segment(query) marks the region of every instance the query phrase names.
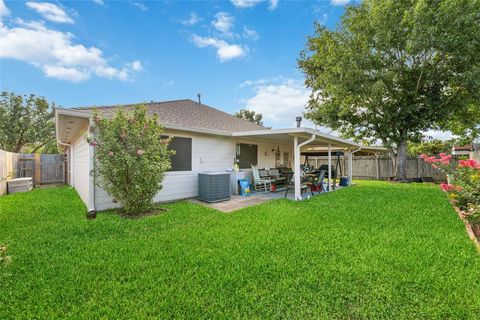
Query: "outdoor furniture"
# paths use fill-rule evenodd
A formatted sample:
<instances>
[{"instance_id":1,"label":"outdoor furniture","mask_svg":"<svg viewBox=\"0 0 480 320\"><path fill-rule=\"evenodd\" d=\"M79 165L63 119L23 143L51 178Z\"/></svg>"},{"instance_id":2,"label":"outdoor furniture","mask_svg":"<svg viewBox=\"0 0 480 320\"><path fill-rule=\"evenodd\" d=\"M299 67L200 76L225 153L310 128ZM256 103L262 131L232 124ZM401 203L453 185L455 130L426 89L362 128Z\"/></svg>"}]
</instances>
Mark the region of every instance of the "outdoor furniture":
<instances>
[{"instance_id":1,"label":"outdoor furniture","mask_svg":"<svg viewBox=\"0 0 480 320\"><path fill-rule=\"evenodd\" d=\"M275 180L273 181L272 182L272 187L271 191L274 192L282 191L285 190L286 185L287 181L287 177L281 175L279 170L277 169L271 169L269 172L269 176L273 178Z\"/></svg>"},{"instance_id":2,"label":"outdoor furniture","mask_svg":"<svg viewBox=\"0 0 480 320\"><path fill-rule=\"evenodd\" d=\"M315 176L312 185L312 192L314 191L321 192L325 192L324 184L325 172L324 170L319 170Z\"/></svg>"},{"instance_id":3,"label":"outdoor furniture","mask_svg":"<svg viewBox=\"0 0 480 320\"><path fill-rule=\"evenodd\" d=\"M306 175L303 177L301 177L301 195L309 189L312 196L314 195L312 189L312 185L313 177L310 175ZM289 177L284 198L287 198L288 193L290 189L295 189L295 183L294 174L293 174Z\"/></svg>"},{"instance_id":4,"label":"outdoor furniture","mask_svg":"<svg viewBox=\"0 0 480 320\"><path fill-rule=\"evenodd\" d=\"M269 191L271 190L272 180L270 177L262 177L259 170L257 166L252 166L253 178L253 182L255 191ZM265 172L267 171L263 170L261 171Z\"/></svg>"}]
</instances>

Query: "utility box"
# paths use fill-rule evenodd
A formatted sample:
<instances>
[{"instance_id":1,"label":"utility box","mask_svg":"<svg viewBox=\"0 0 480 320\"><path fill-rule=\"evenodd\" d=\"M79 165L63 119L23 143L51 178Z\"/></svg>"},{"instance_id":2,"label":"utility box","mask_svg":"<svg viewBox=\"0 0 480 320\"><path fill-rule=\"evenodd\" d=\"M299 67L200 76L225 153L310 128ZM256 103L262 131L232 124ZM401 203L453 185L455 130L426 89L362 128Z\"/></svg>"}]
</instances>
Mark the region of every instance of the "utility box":
<instances>
[{"instance_id":1,"label":"utility box","mask_svg":"<svg viewBox=\"0 0 480 320\"><path fill-rule=\"evenodd\" d=\"M231 198L231 187L230 183L231 173L229 172L207 172L203 173L198 173L198 186L199 200L207 202L218 202L228 200Z\"/></svg>"},{"instance_id":2,"label":"utility box","mask_svg":"<svg viewBox=\"0 0 480 320\"><path fill-rule=\"evenodd\" d=\"M33 179L32 177L28 177L26 178L18 178L7 181L8 192L9 194L29 191L33 189Z\"/></svg>"}]
</instances>

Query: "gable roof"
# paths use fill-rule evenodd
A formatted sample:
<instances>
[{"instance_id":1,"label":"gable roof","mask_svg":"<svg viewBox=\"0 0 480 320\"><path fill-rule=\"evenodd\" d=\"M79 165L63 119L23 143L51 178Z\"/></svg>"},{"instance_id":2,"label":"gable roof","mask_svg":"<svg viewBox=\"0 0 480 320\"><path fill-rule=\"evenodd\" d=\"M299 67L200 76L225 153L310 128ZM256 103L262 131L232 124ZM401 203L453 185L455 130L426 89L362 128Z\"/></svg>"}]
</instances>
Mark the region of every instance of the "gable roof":
<instances>
[{"instance_id":1,"label":"gable roof","mask_svg":"<svg viewBox=\"0 0 480 320\"><path fill-rule=\"evenodd\" d=\"M179 100L160 102L141 103L146 106L147 111L150 115L157 114L160 122L167 127L172 127L202 129L229 132L235 132L259 130L269 130L260 125L241 119L222 111L203 104L201 104L189 99L184 100ZM92 113L96 108L102 116L108 117L113 116L118 109L127 110L133 109L135 105L120 105L116 106L107 106L80 108L74 108L68 109L88 113Z\"/></svg>"}]
</instances>

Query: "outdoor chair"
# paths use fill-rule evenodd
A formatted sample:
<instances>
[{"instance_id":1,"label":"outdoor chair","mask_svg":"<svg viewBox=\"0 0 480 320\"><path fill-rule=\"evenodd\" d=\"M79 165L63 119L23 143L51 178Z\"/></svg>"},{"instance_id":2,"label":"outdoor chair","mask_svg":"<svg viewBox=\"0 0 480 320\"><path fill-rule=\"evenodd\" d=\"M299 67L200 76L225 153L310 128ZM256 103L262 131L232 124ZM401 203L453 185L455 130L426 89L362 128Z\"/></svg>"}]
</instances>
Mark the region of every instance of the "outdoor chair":
<instances>
[{"instance_id":1,"label":"outdoor chair","mask_svg":"<svg viewBox=\"0 0 480 320\"><path fill-rule=\"evenodd\" d=\"M312 190L313 178L311 175L306 175L303 177L301 177L301 195L309 189L312 196L314 195ZM289 190L294 190L295 188L294 174L292 174L288 181L284 198L288 198L287 197Z\"/></svg>"},{"instance_id":2,"label":"outdoor chair","mask_svg":"<svg viewBox=\"0 0 480 320\"><path fill-rule=\"evenodd\" d=\"M272 180L270 177L261 177L260 172L257 166L252 165L254 187L255 191L269 191L271 190Z\"/></svg>"},{"instance_id":3,"label":"outdoor chair","mask_svg":"<svg viewBox=\"0 0 480 320\"><path fill-rule=\"evenodd\" d=\"M319 170L317 174L316 174L312 183L312 192L314 191L321 192L325 192L324 184L325 172L324 170Z\"/></svg>"}]
</instances>

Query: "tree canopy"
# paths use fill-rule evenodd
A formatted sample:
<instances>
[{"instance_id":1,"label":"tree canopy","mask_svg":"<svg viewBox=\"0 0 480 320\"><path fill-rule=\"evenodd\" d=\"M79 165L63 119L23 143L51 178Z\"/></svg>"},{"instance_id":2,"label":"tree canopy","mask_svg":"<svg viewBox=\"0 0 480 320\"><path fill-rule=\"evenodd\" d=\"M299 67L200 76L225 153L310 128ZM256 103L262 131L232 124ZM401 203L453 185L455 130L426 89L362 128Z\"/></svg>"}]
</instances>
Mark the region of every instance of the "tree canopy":
<instances>
[{"instance_id":1,"label":"tree canopy","mask_svg":"<svg viewBox=\"0 0 480 320\"><path fill-rule=\"evenodd\" d=\"M46 99L32 95L26 96L19 95L9 92L3 92L0 96L0 149L12 152L28 152L32 153L41 151L47 153L53 153L57 152L55 137L54 112L55 104L49 104Z\"/></svg>"},{"instance_id":2,"label":"tree canopy","mask_svg":"<svg viewBox=\"0 0 480 320\"><path fill-rule=\"evenodd\" d=\"M246 109L242 109L235 113L236 118L237 117L260 125L263 125L263 120L262 122L263 116L261 113L255 113L257 112L253 111Z\"/></svg>"},{"instance_id":3,"label":"tree canopy","mask_svg":"<svg viewBox=\"0 0 480 320\"><path fill-rule=\"evenodd\" d=\"M479 134L480 78L480 2L472 0L409 1L405 0L366 0L355 6L348 6L337 30L331 30L316 24L316 34L308 39L306 48L300 55L299 66L306 76L306 85L313 90L308 104L307 117L340 132L343 136L361 142L381 141L388 147L396 168L396 179L406 179L406 150L408 141L420 141L423 132L430 130L449 130L461 134L469 134L471 138Z\"/></svg>"}]
</instances>

